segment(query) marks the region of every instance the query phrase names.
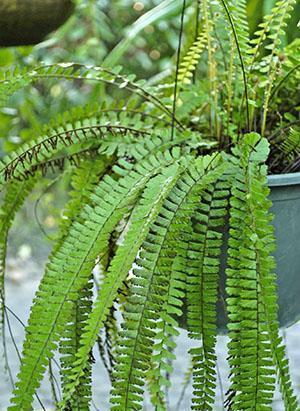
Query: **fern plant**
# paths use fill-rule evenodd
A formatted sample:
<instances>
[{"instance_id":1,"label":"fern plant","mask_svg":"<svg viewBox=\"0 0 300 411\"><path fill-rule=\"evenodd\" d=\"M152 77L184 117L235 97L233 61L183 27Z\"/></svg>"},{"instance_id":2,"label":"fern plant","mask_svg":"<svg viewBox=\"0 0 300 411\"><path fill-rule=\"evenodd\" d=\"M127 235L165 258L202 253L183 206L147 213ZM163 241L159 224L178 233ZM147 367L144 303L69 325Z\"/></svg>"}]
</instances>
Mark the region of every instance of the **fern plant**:
<instances>
[{"instance_id":1,"label":"fern plant","mask_svg":"<svg viewBox=\"0 0 300 411\"><path fill-rule=\"evenodd\" d=\"M63 410L90 410L93 349L99 343L100 352L108 351L112 386L110 401L112 410L142 410L145 389L149 391L154 410L167 410L164 390L170 383L178 328L184 321L190 338L197 342L191 353L193 392L191 410L214 410L216 382L216 338L218 331L217 303L220 298L220 268L224 247L227 248L226 303L228 318L230 386L224 406L229 410L270 410L277 379L287 411L298 410L297 399L293 391L284 346L278 331L275 265L273 260L274 240L268 196L267 173L288 166L277 160L288 149L290 166L297 170L299 109L293 106L295 121L282 125L276 117L280 108L282 117L290 108L290 102L285 99L284 88L297 72L297 64L281 46L280 36L296 1L278 2L252 41L248 36L245 2L219 0L219 2L183 3L181 30L184 34L184 14L188 6L195 17L196 37L183 57L179 52L174 82L153 86L121 73L120 68L91 67L68 63L3 73L0 88L2 103L10 95L34 82L60 80L103 83L108 93L98 96L108 101L72 109L45 126L32 130L33 140L1 160L0 184L3 195L0 219L2 228L0 261L2 317L4 323L5 301L5 261L8 233L15 214L37 181L41 181L45 174L64 177L64 170L69 170L71 191L51 254L32 306L24 343L20 370L9 410L30 410L44 374L56 351L60 353L62 401L56 401L55 408ZM108 96L112 86L126 93L123 101L111 101ZM283 126L289 136L284 143L273 138ZM100 279L94 279L95 266L101 272ZM229 241L225 228L229 216ZM116 321L115 310L121 314L121 321Z\"/></svg>"}]
</instances>

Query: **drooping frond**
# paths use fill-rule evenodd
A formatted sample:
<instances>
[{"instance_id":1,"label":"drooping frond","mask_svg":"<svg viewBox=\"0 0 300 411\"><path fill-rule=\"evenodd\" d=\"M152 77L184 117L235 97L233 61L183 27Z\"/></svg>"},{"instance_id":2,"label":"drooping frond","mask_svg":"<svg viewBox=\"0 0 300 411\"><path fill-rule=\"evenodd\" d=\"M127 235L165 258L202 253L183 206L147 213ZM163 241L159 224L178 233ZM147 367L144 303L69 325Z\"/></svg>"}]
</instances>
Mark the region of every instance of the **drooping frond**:
<instances>
[{"instance_id":1,"label":"drooping frond","mask_svg":"<svg viewBox=\"0 0 300 411\"><path fill-rule=\"evenodd\" d=\"M156 325L160 317L166 321L168 330L174 325L170 315L174 310L178 312L178 296L175 283L174 295L170 295L170 306L163 316L161 311L167 299L172 261L177 248L174 239L180 236L181 229L180 220L178 212L185 203L186 198L190 195L197 198L193 191L214 180L224 170L222 165L218 166L211 158L200 159L197 167L189 167L188 171L183 175L166 200L147 238L143 243L137 263L138 267L134 272L130 294L125 305L125 317L121 340L119 345L118 354L119 361L115 369L111 402L113 410L119 410L140 409L143 396L143 388L153 352L153 341L157 338ZM163 343L155 347L163 350L155 357L158 362L158 370L164 361L167 350L164 346L166 335L159 333ZM210 163L214 164L211 171L206 170ZM190 207L189 213L193 213ZM177 241L178 246L181 247L180 243Z\"/></svg>"},{"instance_id":2,"label":"drooping frond","mask_svg":"<svg viewBox=\"0 0 300 411\"><path fill-rule=\"evenodd\" d=\"M85 287L79 292L78 298L73 304L71 316L69 322L65 324L64 330L62 334L62 341L60 341L61 365L61 375L63 394L66 390L69 377L71 371L78 351L81 345L80 341L83 330L86 324L87 318L92 309L93 281L89 281ZM93 361L92 352L90 352L89 358L85 366L84 372L69 401L68 401L63 409L66 411L77 411L88 410L92 395L92 365Z\"/></svg>"},{"instance_id":3,"label":"drooping frond","mask_svg":"<svg viewBox=\"0 0 300 411\"><path fill-rule=\"evenodd\" d=\"M80 347L80 341L87 318L92 308L93 282L89 281L87 285L79 292L77 300L73 303L71 318L69 322L65 325L60 343L62 392L65 393L69 374L76 359L76 354ZM99 182L106 168L107 162L101 157L93 161L82 161L79 166L74 172L71 183L73 188L70 194L71 198L64 211L64 217L61 222L59 233L59 239L56 243L57 250L67 235L68 230L74 220L77 220L83 205L87 203L91 193ZM65 410L79 410L89 409L89 403L91 399L91 355L85 367L84 373L70 400L66 405Z\"/></svg>"},{"instance_id":4,"label":"drooping frond","mask_svg":"<svg viewBox=\"0 0 300 411\"><path fill-rule=\"evenodd\" d=\"M215 350L216 338L216 311L218 292L220 280L220 260L224 233L225 219L227 213L228 191L229 183L227 175L209 186L203 194L198 208L193 220L193 232L188 251L186 265L188 273L187 278L187 314L188 330L191 338L200 339L201 345L191 351L194 365L193 378L194 395L192 409L197 410L213 410L215 398L216 380L216 354Z\"/></svg>"},{"instance_id":5,"label":"drooping frond","mask_svg":"<svg viewBox=\"0 0 300 411\"><path fill-rule=\"evenodd\" d=\"M277 369L286 409L291 410L296 410L296 401L292 390L283 348L278 333L277 306L275 288L274 262L271 253L274 249L273 238L273 229L270 224L271 218L268 212L271 204L267 197L268 191L266 177L266 167L261 165L268 154L268 145L266 140L261 140L257 134L253 133L245 136L240 151L236 148L235 152L238 157L236 161L236 177L232 184L232 192L230 202L230 234L228 255L227 284L227 300L229 323L229 362L231 370L231 386L227 400L228 409L267 409L271 410L271 406Z\"/></svg>"},{"instance_id":6,"label":"drooping frond","mask_svg":"<svg viewBox=\"0 0 300 411\"><path fill-rule=\"evenodd\" d=\"M96 258L106 251L109 236L124 214L125 210L130 208L136 201L148 180L153 176L157 174L165 167L174 163L178 160L180 153L179 149L172 152L159 153L155 156L148 153L147 158L135 166L122 160L116 170L122 177L117 181L107 174L91 196L92 205L87 205L82 211L78 219L83 223L75 221L70 228L68 235L59 248L52 256L47 266L46 271L35 298L35 302L32 308L23 349L23 361L16 386L15 395L12 401L11 410L28 409L32 401L32 396L39 385L48 359L52 356L57 341L60 337L65 323L69 321L72 310L72 303L77 300L78 293L84 286L88 279L95 264ZM33 335L37 336L35 340L28 342Z\"/></svg>"},{"instance_id":7,"label":"drooping frond","mask_svg":"<svg viewBox=\"0 0 300 411\"><path fill-rule=\"evenodd\" d=\"M103 325L106 318L121 285L126 279L136 257L139 249L149 231L151 224L155 219L160 209L162 203L176 182L180 175L178 166L173 166L162 171L162 173L149 181L143 194L141 202L135 208L128 223L128 230L124 238L118 248L105 276L104 281L99 291L97 301L90 317L82 339L82 347L79 351L78 356L78 360L74 365L73 372L70 377L71 382L69 386L69 391L72 392L84 372L85 365L88 358L88 354L95 342L100 329Z\"/></svg>"}]
</instances>

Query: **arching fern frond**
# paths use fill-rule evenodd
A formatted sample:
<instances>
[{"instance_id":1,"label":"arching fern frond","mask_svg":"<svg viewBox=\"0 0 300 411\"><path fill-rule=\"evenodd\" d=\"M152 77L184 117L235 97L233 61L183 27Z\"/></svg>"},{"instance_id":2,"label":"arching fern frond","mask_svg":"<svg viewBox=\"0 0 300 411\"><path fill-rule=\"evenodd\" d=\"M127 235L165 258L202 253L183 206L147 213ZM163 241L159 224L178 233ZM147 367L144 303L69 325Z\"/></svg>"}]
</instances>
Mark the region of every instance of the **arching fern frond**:
<instances>
[{"instance_id":1,"label":"arching fern frond","mask_svg":"<svg viewBox=\"0 0 300 411\"><path fill-rule=\"evenodd\" d=\"M161 316L161 311L166 299L170 276L170 270L174 253L174 239L180 232L180 226L178 212L183 205L188 195L193 193L192 189L207 184L215 179L223 170L222 164L219 168L212 158L199 159L198 167L192 167L185 173L171 192L152 227L148 237L143 244L137 261L138 267L134 272L133 285L125 306L125 319L122 334L122 338L119 345L119 359L114 375L112 395L112 409L119 410L140 409L142 400L146 374L149 369L150 359L153 353L153 343L157 335L155 331L157 321ZM162 318L168 322L171 318L168 313L173 311L177 305L175 292L170 302L170 307ZM162 345L156 346L163 348L160 354L156 358L159 363L163 362L167 351L163 349L166 337L161 332ZM205 169L213 162L212 171ZM172 321L168 328L174 326Z\"/></svg>"},{"instance_id":2,"label":"arching fern frond","mask_svg":"<svg viewBox=\"0 0 300 411\"><path fill-rule=\"evenodd\" d=\"M89 145L94 144L100 146L102 139L109 134L120 133L123 135L130 133L143 136L151 134L149 132L135 129L130 127L119 125L102 125L94 122L94 118L90 120L91 124L83 124L73 129L68 127L65 129L62 128L51 135L41 137L24 145L11 155L6 156L2 161L0 172L0 184L13 179L25 179L39 169L43 170L44 164L60 153L77 145L80 151L82 148L81 144Z\"/></svg>"},{"instance_id":3,"label":"arching fern frond","mask_svg":"<svg viewBox=\"0 0 300 411\"><path fill-rule=\"evenodd\" d=\"M125 89L139 96L155 105L159 109L167 114L171 118L173 118L173 114L167 107L163 105L159 98L155 94L155 90L153 87L145 86L145 80L135 80L136 76L133 74L128 76L120 74L121 67L116 67L112 70L98 66L90 66L74 63L56 63L58 64L41 66L31 69L20 71L6 72L2 73L2 77L0 80L0 104L4 103L6 99L18 90L25 87L35 81L42 79L46 80L53 79L82 80L102 82L109 85L118 87L120 89ZM181 128L181 124L175 119L176 124Z\"/></svg>"},{"instance_id":4,"label":"arching fern frond","mask_svg":"<svg viewBox=\"0 0 300 411\"><path fill-rule=\"evenodd\" d=\"M131 207L136 201L148 180L153 176L157 174L166 166L176 162L179 157L180 151L173 150L173 155L169 152L159 153L155 156L148 155L144 161L140 161L135 168L132 164L122 161L118 167L118 172L124 175L118 181L107 175L102 181L91 196L92 205L86 205L78 219L84 223L76 221L72 224L67 237L60 247L52 256L47 266L46 272L38 291L33 305L27 330L27 338L24 343L22 366L18 377L19 381L16 385L15 395L12 400L13 404L10 409L30 408L33 395L45 370L45 365L52 355L57 341L60 337L65 323L69 321L71 313L72 303L77 300L78 293L84 286L95 264L96 258L105 252L110 234L124 214L125 210ZM31 335L37 335L36 341L29 343L27 342ZM46 299L42 298L47 295Z\"/></svg>"},{"instance_id":5,"label":"arching fern frond","mask_svg":"<svg viewBox=\"0 0 300 411\"><path fill-rule=\"evenodd\" d=\"M58 239L55 249L58 249L67 235L69 228L73 221L77 220L83 205L87 203L90 196L95 187L99 182L107 166L107 162L101 157L93 161L87 160L81 162L74 172L71 183L73 189L70 194L71 199L65 208L64 217L61 222ZM92 308L93 282L89 281L85 287L79 292L78 298L74 303L70 321L65 326L60 343L61 363L61 374L63 393L67 384L69 374L76 359L76 354L80 347L80 341L87 318ZM80 378L80 383L66 405L65 410L78 410L89 409L89 405L91 398L91 355L86 365L84 375Z\"/></svg>"}]
</instances>

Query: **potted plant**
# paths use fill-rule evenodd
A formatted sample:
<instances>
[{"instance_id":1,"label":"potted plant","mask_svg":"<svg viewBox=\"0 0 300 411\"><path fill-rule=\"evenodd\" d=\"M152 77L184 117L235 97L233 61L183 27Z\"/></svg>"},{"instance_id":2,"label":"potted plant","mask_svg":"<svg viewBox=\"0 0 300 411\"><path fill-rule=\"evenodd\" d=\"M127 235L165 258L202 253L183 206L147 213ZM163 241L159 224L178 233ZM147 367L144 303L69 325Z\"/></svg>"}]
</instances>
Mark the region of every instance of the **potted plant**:
<instances>
[{"instance_id":1,"label":"potted plant","mask_svg":"<svg viewBox=\"0 0 300 411\"><path fill-rule=\"evenodd\" d=\"M108 367L112 377L111 410L141 410L146 385L156 410L166 409L163 387L168 385L179 322L185 310L189 337L198 341L198 347L192 350L194 396L192 410L213 410L216 381L216 359L215 346L221 312L226 312L231 386L224 404L228 410L270 410L277 377L286 410L296 410L298 406L292 387L279 329L277 313L277 289L274 258L275 240L269 195L271 190L279 254L286 258L278 273L282 324L290 323L298 317L300 308L295 299L297 270L289 261L299 256L289 254L294 245L297 227L299 174L286 175L284 170L299 171L299 107L296 102L299 60L298 42L283 49L282 36L295 4L294 0L278 0L270 15L266 15L253 40L249 38L244 1L203 2L194 11L197 36L183 52L181 36L175 76L155 87L120 73L120 68L87 67L69 63L38 67L16 75L6 74L1 83L2 98L34 81L60 79L103 82L109 90L115 86L128 92L126 103L103 108L98 104L73 109L56 119L34 139L1 162L1 184L4 194L1 218L2 279L4 275L7 234L14 215L28 193L44 173L68 168L72 174L72 193L61 223L60 232L32 307L24 344L21 367L10 410L29 410L44 373L56 350L60 350L63 399L58 409L90 409L92 350L97 340L103 349L107 346L112 368ZM102 273L93 302L93 270L97 266ZM122 316L121 328L115 317L117 306ZM185 1L183 3L181 34L184 30ZM286 215L289 222L281 223ZM99 334L104 328L105 336Z\"/></svg>"},{"instance_id":2,"label":"potted plant","mask_svg":"<svg viewBox=\"0 0 300 411\"><path fill-rule=\"evenodd\" d=\"M74 7L72 0L0 0L0 47L30 45L40 43L48 34L61 26L70 16Z\"/></svg>"}]
</instances>

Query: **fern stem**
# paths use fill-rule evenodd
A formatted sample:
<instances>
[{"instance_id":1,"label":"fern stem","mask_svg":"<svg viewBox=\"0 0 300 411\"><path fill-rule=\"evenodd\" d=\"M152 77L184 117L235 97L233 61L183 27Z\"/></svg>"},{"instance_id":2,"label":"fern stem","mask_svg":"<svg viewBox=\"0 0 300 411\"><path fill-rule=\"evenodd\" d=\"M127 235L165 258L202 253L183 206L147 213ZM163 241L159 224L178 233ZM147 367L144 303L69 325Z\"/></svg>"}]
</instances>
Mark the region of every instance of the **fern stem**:
<instances>
[{"instance_id":1,"label":"fern stem","mask_svg":"<svg viewBox=\"0 0 300 411\"><path fill-rule=\"evenodd\" d=\"M172 141L174 138L175 125L176 115L177 95L178 83L178 79L180 60L181 48L182 44L182 40L184 25L184 20L186 5L186 0L183 0L182 10L181 15L180 27L178 45L177 55L176 68L175 76L174 93L173 99L172 116L171 135Z\"/></svg>"},{"instance_id":2,"label":"fern stem","mask_svg":"<svg viewBox=\"0 0 300 411\"><path fill-rule=\"evenodd\" d=\"M248 88L248 84L244 60L240 47L239 41L235 27L235 25L225 0L220 0L222 4L223 5L233 32L234 37L237 49L241 67L243 77L244 89L245 96L246 102L246 120L247 124L246 125L248 132L250 132L251 125L250 120L249 97Z\"/></svg>"}]
</instances>

